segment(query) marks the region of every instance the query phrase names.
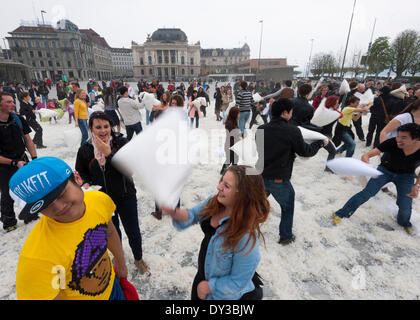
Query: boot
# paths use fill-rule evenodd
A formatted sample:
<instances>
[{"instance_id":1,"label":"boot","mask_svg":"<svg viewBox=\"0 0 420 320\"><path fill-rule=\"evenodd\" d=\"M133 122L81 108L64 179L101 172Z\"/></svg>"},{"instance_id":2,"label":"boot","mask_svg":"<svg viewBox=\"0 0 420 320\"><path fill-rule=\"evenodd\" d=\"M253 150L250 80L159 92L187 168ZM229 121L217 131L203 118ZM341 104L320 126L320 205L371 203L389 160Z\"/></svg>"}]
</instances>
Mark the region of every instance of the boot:
<instances>
[{"instance_id":1,"label":"boot","mask_svg":"<svg viewBox=\"0 0 420 320\"><path fill-rule=\"evenodd\" d=\"M158 220L162 220L162 211L160 210L158 211L152 212L151 215L152 215Z\"/></svg>"}]
</instances>

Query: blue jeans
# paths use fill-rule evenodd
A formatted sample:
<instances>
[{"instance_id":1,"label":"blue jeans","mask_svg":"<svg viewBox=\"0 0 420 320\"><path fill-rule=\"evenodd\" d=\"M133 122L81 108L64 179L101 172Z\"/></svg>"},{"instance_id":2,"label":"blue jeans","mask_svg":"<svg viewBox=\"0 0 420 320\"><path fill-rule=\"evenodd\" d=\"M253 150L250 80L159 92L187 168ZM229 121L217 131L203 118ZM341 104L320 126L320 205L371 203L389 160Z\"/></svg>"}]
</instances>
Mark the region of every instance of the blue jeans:
<instances>
[{"instance_id":1,"label":"blue jeans","mask_svg":"<svg viewBox=\"0 0 420 320\"><path fill-rule=\"evenodd\" d=\"M294 189L290 181L285 181L281 183L271 179L265 179L264 177L264 182L267 198L272 194L275 199L279 204L281 208L281 220L279 228L280 239L291 239L293 235L292 231L293 225L295 195Z\"/></svg>"},{"instance_id":2,"label":"blue jeans","mask_svg":"<svg viewBox=\"0 0 420 320\"><path fill-rule=\"evenodd\" d=\"M248 121L250 117L251 112L249 111L247 112L240 112L239 122L238 125L240 130L242 134L245 134L245 128L246 124Z\"/></svg>"},{"instance_id":3,"label":"blue jeans","mask_svg":"<svg viewBox=\"0 0 420 320\"><path fill-rule=\"evenodd\" d=\"M352 157L354 154L356 145L353 139L349 133L345 131L342 134L342 140L344 144L344 145L340 147L337 151L337 154L339 154L345 151L346 151L346 157Z\"/></svg>"},{"instance_id":4,"label":"blue jeans","mask_svg":"<svg viewBox=\"0 0 420 320\"><path fill-rule=\"evenodd\" d=\"M41 96L42 98L42 103L44 104L45 108L47 107L49 98L48 99L48 95L43 95Z\"/></svg>"},{"instance_id":5,"label":"blue jeans","mask_svg":"<svg viewBox=\"0 0 420 320\"><path fill-rule=\"evenodd\" d=\"M137 136L138 135L141 133L142 129L141 121L133 125L130 125L126 126L127 138L130 142L135 132Z\"/></svg>"},{"instance_id":6,"label":"blue jeans","mask_svg":"<svg viewBox=\"0 0 420 320\"><path fill-rule=\"evenodd\" d=\"M121 200L115 202L116 206L115 214L112 218L112 220L121 239L122 239L121 231L119 225L119 219L121 219L127 238L135 260L142 260L142 240L138 218L137 201L136 195L129 198Z\"/></svg>"},{"instance_id":7,"label":"blue jeans","mask_svg":"<svg viewBox=\"0 0 420 320\"><path fill-rule=\"evenodd\" d=\"M400 174L394 173L388 170L383 166L379 166L378 170L384 174L378 177L370 179L370 180L364 190L354 196L345 204L343 208L337 211L336 215L342 218L350 218L360 206L366 202L380 191L383 186L392 181L396 185L397 191L397 203L399 210L397 220L398 224L404 227L410 227L411 225L410 221L412 208L412 199L407 196L410 192L414 183L415 175L413 174Z\"/></svg>"},{"instance_id":8,"label":"blue jeans","mask_svg":"<svg viewBox=\"0 0 420 320\"><path fill-rule=\"evenodd\" d=\"M196 128L199 128L199 114L197 110L195 112ZM193 128L194 118L190 118L190 127Z\"/></svg>"},{"instance_id":9,"label":"blue jeans","mask_svg":"<svg viewBox=\"0 0 420 320\"><path fill-rule=\"evenodd\" d=\"M86 119L78 119L78 125L80 130L82 134L81 146L82 145L88 140L88 123Z\"/></svg>"},{"instance_id":10,"label":"blue jeans","mask_svg":"<svg viewBox=\"0 0 420 320\"><path fill-rule=\"evenodd\" d=\"M222 109L223 123L224 124L225 124L226 116L227 118L226 110L224 110Z\"/></svg>"},{"instance_id":11,"label":"blue jeans","mask_svg":"<svg viewBox=\"0 0 420 320\"><path fill-rule=\"evenodd\" d=\"M149 125L150 123L150 111L146 109L146 125Z\"/></svg>"}]
</instances>

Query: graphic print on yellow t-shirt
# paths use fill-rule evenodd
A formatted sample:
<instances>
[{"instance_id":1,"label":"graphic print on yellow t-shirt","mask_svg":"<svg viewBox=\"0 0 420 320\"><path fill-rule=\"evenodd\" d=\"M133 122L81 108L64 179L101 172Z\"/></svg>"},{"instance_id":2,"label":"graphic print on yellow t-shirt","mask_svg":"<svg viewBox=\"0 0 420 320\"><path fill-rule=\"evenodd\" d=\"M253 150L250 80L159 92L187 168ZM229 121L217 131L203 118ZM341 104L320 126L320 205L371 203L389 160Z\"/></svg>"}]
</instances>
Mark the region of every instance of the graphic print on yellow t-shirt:
<instances>
[{"instance_id":1,"label":"graphic print on yellow t-shirt","mask_svg":"<svg viewBox=\"0 0 420 320\"><path fill-rule=\"evenodd\" d=\"M60 223L52 219L43 216L35 226L28 237L20 254L17 270L16 283L17 296L19 300L50 300L60 295L61 300L107 300L111 294L115 277L110 257L107 249L108 245L108 224L115 209L115 205L109 196L101 192L93 191L84 193L84 201L86 208L84 216L80 219L71 223Z\"/></svg>"}]
</instances>

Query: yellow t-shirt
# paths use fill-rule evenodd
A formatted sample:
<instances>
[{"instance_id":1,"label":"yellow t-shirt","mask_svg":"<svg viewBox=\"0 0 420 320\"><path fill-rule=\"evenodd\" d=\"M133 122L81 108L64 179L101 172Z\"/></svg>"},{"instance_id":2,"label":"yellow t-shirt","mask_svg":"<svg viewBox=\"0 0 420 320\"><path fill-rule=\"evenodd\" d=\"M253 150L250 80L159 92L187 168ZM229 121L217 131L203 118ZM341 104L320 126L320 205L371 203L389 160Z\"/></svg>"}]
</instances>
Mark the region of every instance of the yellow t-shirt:
<instances>
[{"instance_id":1,"label":"yellow t-shirt","mask_svg":"<svg viewBox=\"0 0 420 320\"><path fill-rule=\"evenodd\" d=\"M351 126L352 118L354 111L356 108L349 107L345 107L342 111L343 116L340 120L339 118L339 123L343 125L344 126L349 127Z\"/></svg>"},{"instance_id":2,"label":"yellow t-shirt","mask_svg":"<svg viewBox=\"0 0 420 320\"><path fill-rule=\"evenodd\" d=\"M85 102L80 99L76 99L74 102L74 116L79 119L88 119L88 108Z\"/></svg>"},{"instance_id":3,"label":"yellow t-shirt","mask_svg":"<svg viewBox=\"0 0 420 320\"><path fill-rule=\"evenodd\" d=\"M61 300L108 300L113 288L115 275L108 251L108 224L116 207L114 203L108 195L98 191L84 192L84 201L86 208L84 216L80 219L71 223L60 223L45 216L40 219L31 232L26 240L20 255L17 268L16 285L17 296L18 300L51 300L60 295Z\"/></svg>"}]
</instances>

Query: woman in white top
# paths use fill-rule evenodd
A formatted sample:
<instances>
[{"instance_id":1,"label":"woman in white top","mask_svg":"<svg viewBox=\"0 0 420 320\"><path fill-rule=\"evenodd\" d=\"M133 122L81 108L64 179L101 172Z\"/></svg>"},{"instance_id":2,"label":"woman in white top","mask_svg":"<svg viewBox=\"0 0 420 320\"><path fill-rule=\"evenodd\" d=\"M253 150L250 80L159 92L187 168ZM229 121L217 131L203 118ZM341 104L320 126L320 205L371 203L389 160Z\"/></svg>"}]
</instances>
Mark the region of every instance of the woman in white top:
<instances>
[{"instance_id":1,"label":"woman in white top","mask_svg":"<svg viewBox=\"0 0 420 320\"><path fill-rule=\"evenodd\" d=\"M382 131L380 135L380 144L387 140L393 138L397 136L397 130L399 127L408 123L415 123L420 125L420 98L408 106L404 113L397 116L391 121L387 125Z\"/></svg>"}]
</instances>

